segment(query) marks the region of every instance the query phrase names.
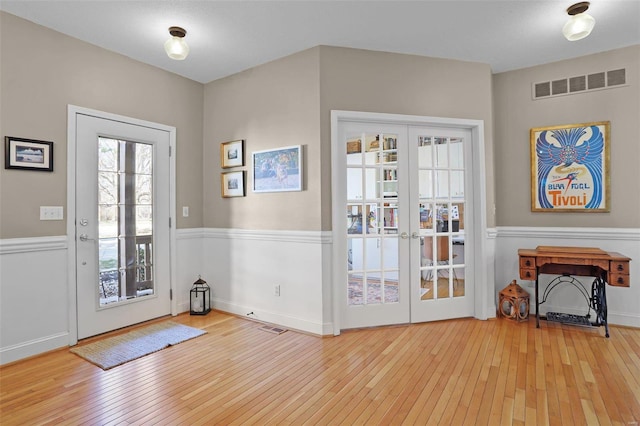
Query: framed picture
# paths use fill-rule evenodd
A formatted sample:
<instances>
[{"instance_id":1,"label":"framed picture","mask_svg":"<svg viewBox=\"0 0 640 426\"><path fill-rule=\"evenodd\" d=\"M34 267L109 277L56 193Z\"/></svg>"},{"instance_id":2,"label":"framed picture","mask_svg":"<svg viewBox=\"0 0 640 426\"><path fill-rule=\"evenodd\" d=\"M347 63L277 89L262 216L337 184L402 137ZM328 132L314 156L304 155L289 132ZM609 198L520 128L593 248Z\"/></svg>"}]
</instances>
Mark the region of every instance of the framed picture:
<instances>
[{"instance_id":1,"label":"framed picture","mask_svg":"<svg viewBox=\"0 0 640 426\"><path fill-rule=\"evenodd\" d=\"M530 130L531 168L531 210L535 212L608 212L610 208L610 140L610 122L595 122L589 123L536 128Z\"/></svg>"},{"instance_id":2,"label":"framed picture","mask_svg":"<svg viewBox=\"0 0 640 426\"><path fill-rule=\"evenodd\" d=\"M269 192L302 191L302 147L300 145L261 151L252 152L253 164L253 192Z\"/></svg>"},{"instance_id":3,"label":"framed picture","mask_svg":"<svg viewBox=\"0 0 640 426\"><path fill-rule=\"evenodd\" d=\"M235 171L229 172L221 173L221 193L223 198L236 197L241 197L245 196L244 171Z\"/></svg>"},{"instance_id":4,"label":"framed picture","mask_svg":"<svg viewBox=\"0 0 640 426\"><path fill-rule=\"evenodd\" d=\"M17 169L43 171L53 171L53 142L27 139L5 136L5 169Z\"/></svg>"},{"instance_id":5,"label":"framed picture","mask_svg":"<svg viewBox=\"0 0 640 426\"><path fill-rule=\"evenodd\" d=\"M220 149L221 167L224 168L229 168L233 167L244 166L244 140L237 140L233 141L221 143Z\"/></svg>"}]
</instances>

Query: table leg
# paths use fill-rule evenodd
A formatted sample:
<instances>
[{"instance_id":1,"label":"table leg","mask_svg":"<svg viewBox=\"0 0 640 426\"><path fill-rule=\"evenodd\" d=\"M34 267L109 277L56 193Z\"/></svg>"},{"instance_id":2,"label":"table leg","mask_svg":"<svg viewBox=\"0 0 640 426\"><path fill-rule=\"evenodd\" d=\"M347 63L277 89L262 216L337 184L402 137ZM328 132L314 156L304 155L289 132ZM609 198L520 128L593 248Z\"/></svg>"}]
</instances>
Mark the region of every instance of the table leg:
<instances>
[{"instance_id":1,"label":"table leg","mask_svg":"<svg viewBox=\"0 0 640 426\"><path fill-rule=\"evenodd\" d=\"M591 306L593 307L596 313L596 321L594 325L600 326L604 324L605 330L605 335L608 339L609 336L607 304L606 297L606 272L601 277L597 277L594 281L592 288Z\"/></svg>"},{"instance_id":2,"label":"table leg","mask_svg":"<svg viewBox=\"0 0 640 426\"><path fill-rule=\"evenodd\" d=\"M536 266L536 270L535 291L535 308L536 324L536 328L540 328L539 306L539 274L538 269Z\"/></svg>"}]
</instances>

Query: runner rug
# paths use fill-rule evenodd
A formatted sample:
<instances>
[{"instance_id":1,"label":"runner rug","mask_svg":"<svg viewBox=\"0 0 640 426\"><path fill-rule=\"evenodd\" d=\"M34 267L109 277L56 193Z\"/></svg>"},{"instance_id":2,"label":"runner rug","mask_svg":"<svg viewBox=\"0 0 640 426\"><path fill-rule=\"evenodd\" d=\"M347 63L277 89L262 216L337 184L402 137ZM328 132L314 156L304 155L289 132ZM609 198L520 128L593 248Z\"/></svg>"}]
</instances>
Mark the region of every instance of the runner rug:
<instances>
[{"instance_id":1,"label":"runner rug","mask_svg":"<svg viewBox=\"0 0 640 426\"><path fill-rule=\"evenodd\" d=\"M130 361L161 350L165 348L205 334L206 331L169 321L155 324L126 333L97 341L84 345L73 347L70 351L105 370L107 370Z\"/></svg>"}]
</instances>

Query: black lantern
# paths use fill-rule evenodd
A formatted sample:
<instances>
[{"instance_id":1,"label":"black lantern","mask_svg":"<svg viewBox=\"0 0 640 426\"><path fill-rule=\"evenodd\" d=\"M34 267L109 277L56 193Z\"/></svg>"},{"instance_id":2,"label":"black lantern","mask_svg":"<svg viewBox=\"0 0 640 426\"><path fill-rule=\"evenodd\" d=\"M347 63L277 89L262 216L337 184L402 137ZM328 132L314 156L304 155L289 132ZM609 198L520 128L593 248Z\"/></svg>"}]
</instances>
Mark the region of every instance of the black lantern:
<instances>
[{"instance_id":1,"label":"black lantern","mask_svg":"<svg viewBox=\"0 0 640 426\"><path fill-rule=\"evenodd\" d=\"M205 315L210 312L211 308L210 303L210 288L206 281L202 280L199 275L199 279L195 281L190 291L190 315Z\"/></svg>"}]
</instances>

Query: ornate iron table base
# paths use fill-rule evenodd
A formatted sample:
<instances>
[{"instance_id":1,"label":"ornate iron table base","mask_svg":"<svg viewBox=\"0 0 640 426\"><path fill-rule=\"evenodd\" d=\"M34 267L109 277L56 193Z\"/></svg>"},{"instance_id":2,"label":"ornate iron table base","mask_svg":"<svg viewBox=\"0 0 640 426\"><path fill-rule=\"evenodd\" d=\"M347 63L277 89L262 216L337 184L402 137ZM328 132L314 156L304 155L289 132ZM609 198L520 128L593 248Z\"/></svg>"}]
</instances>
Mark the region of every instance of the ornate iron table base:
<instances>
[{"instance_id":1,"label":"ornate iron table base","mask_svg":"<svg viewBox=\"0 0 640 426\"><path fill-rule=\"evenodd\" d=\"M545 303L548 297L553 290L560 285L565 284L573 285L580 293L584 297L588 307L588 313L584 316L562 313L548 312L545 319L549 321L558 322L565 324L585 326L605 326L605 336L609 338L609 332L607 318L606 283L600 276L593 281L590 296L587 290L580 281L569 275L561 275L552 280L546 287L541 301L536 297L536 325L539 329L539 306ZM592 308L595 314L595 321L590 321ZM536 280L536 296L538 290L538 283Z\"/></svg>"}]
</instances>

